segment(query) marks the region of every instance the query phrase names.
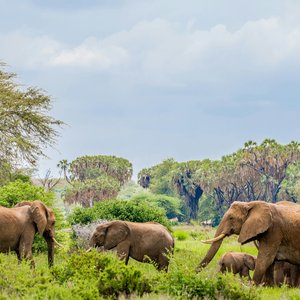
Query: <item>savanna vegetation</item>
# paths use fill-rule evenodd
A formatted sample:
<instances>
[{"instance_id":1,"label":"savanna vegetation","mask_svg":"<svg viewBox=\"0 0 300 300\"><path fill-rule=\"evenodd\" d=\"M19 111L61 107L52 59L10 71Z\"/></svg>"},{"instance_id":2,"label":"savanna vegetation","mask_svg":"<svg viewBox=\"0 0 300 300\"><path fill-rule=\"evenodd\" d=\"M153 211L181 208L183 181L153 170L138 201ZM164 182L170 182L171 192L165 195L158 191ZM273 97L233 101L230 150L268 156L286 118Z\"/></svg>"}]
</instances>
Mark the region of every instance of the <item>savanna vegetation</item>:
<instances>
[{"instance_id":1,"label":"savanna vegetation","mask_svg":"<svg viewBox=\"0 0 300 300\"><path fill-rule=\"evenodd\" d=\"M64 178L35 180L34 168L39 157L43 156L45 147L53 145L58 134L57 128L64 122L50 117L51 97L40 89L31 87L23 89L16 82L16 75L5 71L5 65L0 65L0 205L10 208L24 200L30 201L38 199L54 209L56 216L56 238L65 247L56 249L54 267L48 268L45 241L37 234L33 246L35 269L31 268L30 262L26 261L19 263L14 253L0 253L0 299L113 299L129 297L136 299L300 299L300 291L286 286L271 288L253 285L246 280L229 274L219 274L217 263L223 253L231 250L257 254L257 249L251 244L240 246L234 237L225 240L211 264L199 274L194 270L209 248L200 241L214 236L215 228L200 226L201 221L217 225L225 212L233 201L250 201L258 199L273 203L282 200L297 202L300 197L300 182L299 143L293 141L284 146L271 139L266 139L261 144L246 142L243 148L218 160L205 159L195 161L179 162L169 158L159 164L140 171L138 175L138 185L132 181L132 164L125 158L105 155L85 156L79 157L69 163L66 159L56 163ZM130 259L128 267L113 254L94 251L87 253L83 244L78 243L74 230L85 230L94 222L113 219L141 222L156 221L167 226L175 238L174 254L170 259L169 272L158 272L153 265L140 263Z\"/></svg>"}]
</instances>

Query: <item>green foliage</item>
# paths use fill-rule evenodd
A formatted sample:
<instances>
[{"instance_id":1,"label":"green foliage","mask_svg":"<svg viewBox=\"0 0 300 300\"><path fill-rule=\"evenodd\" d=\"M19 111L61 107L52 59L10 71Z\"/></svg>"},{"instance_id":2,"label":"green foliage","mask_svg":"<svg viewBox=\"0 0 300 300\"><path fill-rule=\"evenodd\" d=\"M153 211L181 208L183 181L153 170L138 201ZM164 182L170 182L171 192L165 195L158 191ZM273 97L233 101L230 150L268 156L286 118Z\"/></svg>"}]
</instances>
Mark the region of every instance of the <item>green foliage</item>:
<instances>
[{"instance_id":1,"label":"green foliage","mask_svg":"<svg viewBox=\"0 0 300 300\"><path fill-rule=\"evenodd\" d=\"M53 268L54 278L62 284L72 281L77 283L77 286L75 290L77 294L85 299L98 299L100 295L105 298L116 299L121 295L125 295L136 294L141 296L146 292L150 292L150 285L147 279L143 276L141 272L133 267L124 266L124 262L120 261L114 254L108 253L99 254L95 249L89 253L81 253L71 255L64 265L57 266ZM89 289L86 288L88 285Z\"/></svg>"},{"instance_id":2,"label":"green foliage","mask_svg":"<svg viewBox=\"0 0 300 300\"><path fill-rule=\"evenodd\" d=\"M120 199L128 200L133 197L142 193L145 193L145 190L139 185L132 180L133 181L130 181L121 187L121 189L119 193L118 194L117 198Z\"/></svg>"},{"instance_id":3,"label":"green foliage","mask_svg":"<svg viewBox=\"0 0 300 300\"><path fill-rule=\"evenodd\" d=\"M182 230L177 230L173 232L174 237L178 240L182 241L187 239L189 236L190 235L186 232Z\"/></svg>"},{"instance_id":4,"label":"green foliage","mask_svg":"<svg viewBox=\"0 0 300 300\"><path fill-rule=\"evenodd\" d=\"M42 187L38 187L33 185L29 182L24 182L19 179L11 182L4 186L0 187L0 205L7 207L12 207L19 202L24 201L30 201L39 200L43 202L47 205L51 207L53 203L54 198L54 194L50 192L46 192Z\"/></svg>"},{"instance_id":5,"label":"green foliage","mask_svg":"<svg viewBox=\"0 0 300 300\"><path fill-rule=\"evenodd\" d=\"M0 151L0 157L10 164L23 159L33 165L36 161L43 153L45 146L53 145L56 139L58 134L54 127L62 125L62 122L47 115L51 108L51 98L40 89L32 87L26 89L22 88L15 82L16 74L7 72L4 69L5 65L0 62Z\"/></svg>"},{"instance_id":6,"label":"green foliage","mask_svg":"<svg viewBox=\"0 0 300 300\"><path fill-rule=\"evenodd\" d=\"M138 175L138 182L142 187L147 188L149 187L152 192L156 194L164 194L172 196L176 196L176 192L174 189L172 182L172 171L177 168L178 164L173 158L164 160L161 164L156 165L152 167L141 170Z\"/></svg>"},{"instance_id":7,"label":"green foliage","mask_svg":"<svg viewBox=\"0 0 300 300\"><path fill-rule=\"evenodd\" d=\"M11 174L13 169L11 164L7 161L3 159L1 159L0 162L0 187L8 183L11 179Z\"/></svg>"},{"instance_id":8,"label":"green foliage","mask_svg":"<svg viewBox=\"0 0 300 300\"><path fill-rule=\"evenodd\" d=\"M122 220L136 222L140 222L155 221L160 223L168 227L168 221L165 215L164 209L159 208L145 201L129 200L130 201L122 200L106 200L99 202L95 203L94 207L90 208L75 208L71 214L69 215L68 219L71 224L86 224L92 221L100 219L109 220L113 220L117 219Z\"/></svg>"},{"instance_id":9,"label":"green foliage","mask_svg":"<svg viewBox=\"0 0 300 300\"><path fill-rule=\"evenodd\" d=\"M60 161L57 166L63 170L65 178L72 185L67 190L65 194L65 202L70 204L74 203L78 203L85 207L91 207L95 202L116 197L122 186L130 180L132 175L132 164L126 159L113 156L97 155L99 156L87 156L79 157L70 163L65 160ZM70 179L67 175L67 172L71 174Z\"/></svg>"},{"instance_id":10,"label":"green foliage","mask_svg":"<svg viewBox=\"0 0 300 300\"><path fill-rule=\"evenodd\" d=\"M177 217L178 219L182 219L183 214L181 210L182 204L182 200L178 198L173 197L160 194L143 193L141 194L136 195L129 200L132 200L137 202L139 201L143 201L148 202L155 205L156 206L164 209L166 213L167 218L171 219Z\"/></svg>"},{"instance_id":11,"label":"green foliage","mask_svg":"<svg viewBox=\"0 0 300 300\"><path fill-rule=\"evenodd\" d=\"M102 175L94 179L89 179L83 182L77 182L67 189L63 200L69 204L78 203L85 207L89 207L93 205L93 203L104 199L108 199L116 197L121 187L119 182L111 176L106 176Z\"/></svg>"},{"instance_id":12,"label":"green foliage","mask_svg":"<svg viewBox=\"0 0 300 300\"><path fill-rule=\"evenodd\" d=\"M115 178L121 185L129 181L132 175L132 164L126 159L114 156L96 155L98 156L87 156L79 157L72 161L70 165L70 172L73 176L75 180L84 181L90 179L94 179L103 175Z\"/></svg>"}]
</instances>

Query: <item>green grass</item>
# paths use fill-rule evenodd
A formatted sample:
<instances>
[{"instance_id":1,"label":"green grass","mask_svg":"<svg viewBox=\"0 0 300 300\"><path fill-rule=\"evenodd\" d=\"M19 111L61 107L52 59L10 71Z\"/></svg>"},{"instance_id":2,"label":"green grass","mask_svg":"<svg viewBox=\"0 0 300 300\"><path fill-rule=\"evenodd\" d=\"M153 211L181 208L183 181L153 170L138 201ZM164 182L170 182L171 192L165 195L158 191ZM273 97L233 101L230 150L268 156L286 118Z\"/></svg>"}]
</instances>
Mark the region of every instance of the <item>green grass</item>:
<instances>
[{"instance_id":1,"label":"green grass","mask_svg":"<svg viewBox=\"0 0 300 300\"><path fill-rule=\"evenodd\" d=\"M34 254L36 268L32 270L27 262L19 264L15 254L0 254L0 299L102 299L104 294L110 299L125 299L129 293L131 299L264 299L300 299L300 290L288 288L287 286L272 288L251 286L249 282L231 274L222 275L218 273L218 260L225 251L241 251L256 255L258 251L252 243L241 247L237 242L237 237L232 237L225 240L211 263L201 272L197 274L193 271L207 252L209 245L201 243L201 239L210 238L214 235L213 230L204 229L198 226L182 226L173 228L173 232L185 232L187 236L185 240L175 239L175 248L174 255L171 259L168 273L157 271L153 265L140 263L130 258L128 268L112 254L99 254L95 250L90 253L80 252L73 252L68 249L56 251L54 268L49 269L47 265L47 253Z\"/></svg>"}]
</instances>

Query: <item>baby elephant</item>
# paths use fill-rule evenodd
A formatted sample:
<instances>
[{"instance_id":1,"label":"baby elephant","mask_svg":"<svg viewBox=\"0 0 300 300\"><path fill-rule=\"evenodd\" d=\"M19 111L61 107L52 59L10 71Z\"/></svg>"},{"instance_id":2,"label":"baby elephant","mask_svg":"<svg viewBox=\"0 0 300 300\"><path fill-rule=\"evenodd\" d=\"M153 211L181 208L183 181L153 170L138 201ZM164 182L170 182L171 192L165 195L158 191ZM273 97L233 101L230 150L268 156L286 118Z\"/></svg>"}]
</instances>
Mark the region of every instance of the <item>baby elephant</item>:
<instances>
[{"instance_id":1,"label":"baby elephant","mask_svg":"<svg viewBox=\"0 0 300 300\"><path fill-rule=\"evenodd\" d=\"M169 255L173 252L174 244L174 239L166 228L162 225L155 222L139 223L120 221L112 221L107 223L98 225L95 230L90 239L90 247L99 247L103 246L105 251L113 249L117 251L118 256L122 259L125 259L125 263L127 264L130 257L141 262L147 262L151 261L155 262L158 270L163 270L167 271L169 263Z\"/></svg>"},{"instance_id":2,"label":"baby elephant","mask_svg":"<svg viewBox=\"0 0 300 300\"><path fill-rule=\"evenodd\" d=\"M294 265L288 262L282 261L276 261L274 265L273 274L273 276L274 284L278 286L284 283L291 287L299 287L300 281L300 266L298 265Z\"/></svg>"},{"instance_id":3,"label":"baby elephant","mask_svg":"<svg viewBox=\"0 0 300 300\"><path fill-rule=\"evenodd\" d=\"M242 277L243 276L250 278L249 270L254 270L255 268L256 257L253 256L249 254L240 252L234 252L230 251L223 254L223 255L219 262L220 270L220 272L224 273L225 272L231 272L234 274L238 274Z\"/></svg>"}]
</instances>

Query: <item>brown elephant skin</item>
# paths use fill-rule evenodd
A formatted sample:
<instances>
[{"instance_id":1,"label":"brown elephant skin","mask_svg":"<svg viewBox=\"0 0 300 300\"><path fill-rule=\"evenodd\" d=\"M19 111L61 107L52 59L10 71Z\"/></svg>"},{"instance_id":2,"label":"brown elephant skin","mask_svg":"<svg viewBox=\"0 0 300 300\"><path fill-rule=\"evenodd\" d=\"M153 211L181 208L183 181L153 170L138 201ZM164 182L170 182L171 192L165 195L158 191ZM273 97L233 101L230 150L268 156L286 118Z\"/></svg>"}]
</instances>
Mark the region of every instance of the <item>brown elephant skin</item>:
<instances>
[{"instance_id":1,"label":"brown elephant skin","mask_svg":"<svg viewBox=\"0 0 300 300\"><path fill-rule=\"evenodd\" d=\"M242 277L246 277L251 280L249 270L254 270L255 268L256 257L246 253L240 252L235 252L231 251L223 254L219 262L220 272L224 273L227 272L231 272L234 274L239 274L241 278Z\"/></svg>"},{"instance_id":2,"label":"brown elephant skin","mask_svg":"<svg viewBox=\"0 0 300 300\"><path fill-rule=\"evenodd\" d=\"M116 250L118 255L122 259L124 259L126 264L128 263L129 257L141 262L149 262L149 260L155 262L158 271L163 269L167 271L169 263L169 256L172 252L174 247L174 240L169 231L162 225L155 222L139 223L123 221L112 221L107 223L98 225L95 230L90 239L90 247L104 247L104 250Z\"/></svg>"}]
</instances>

